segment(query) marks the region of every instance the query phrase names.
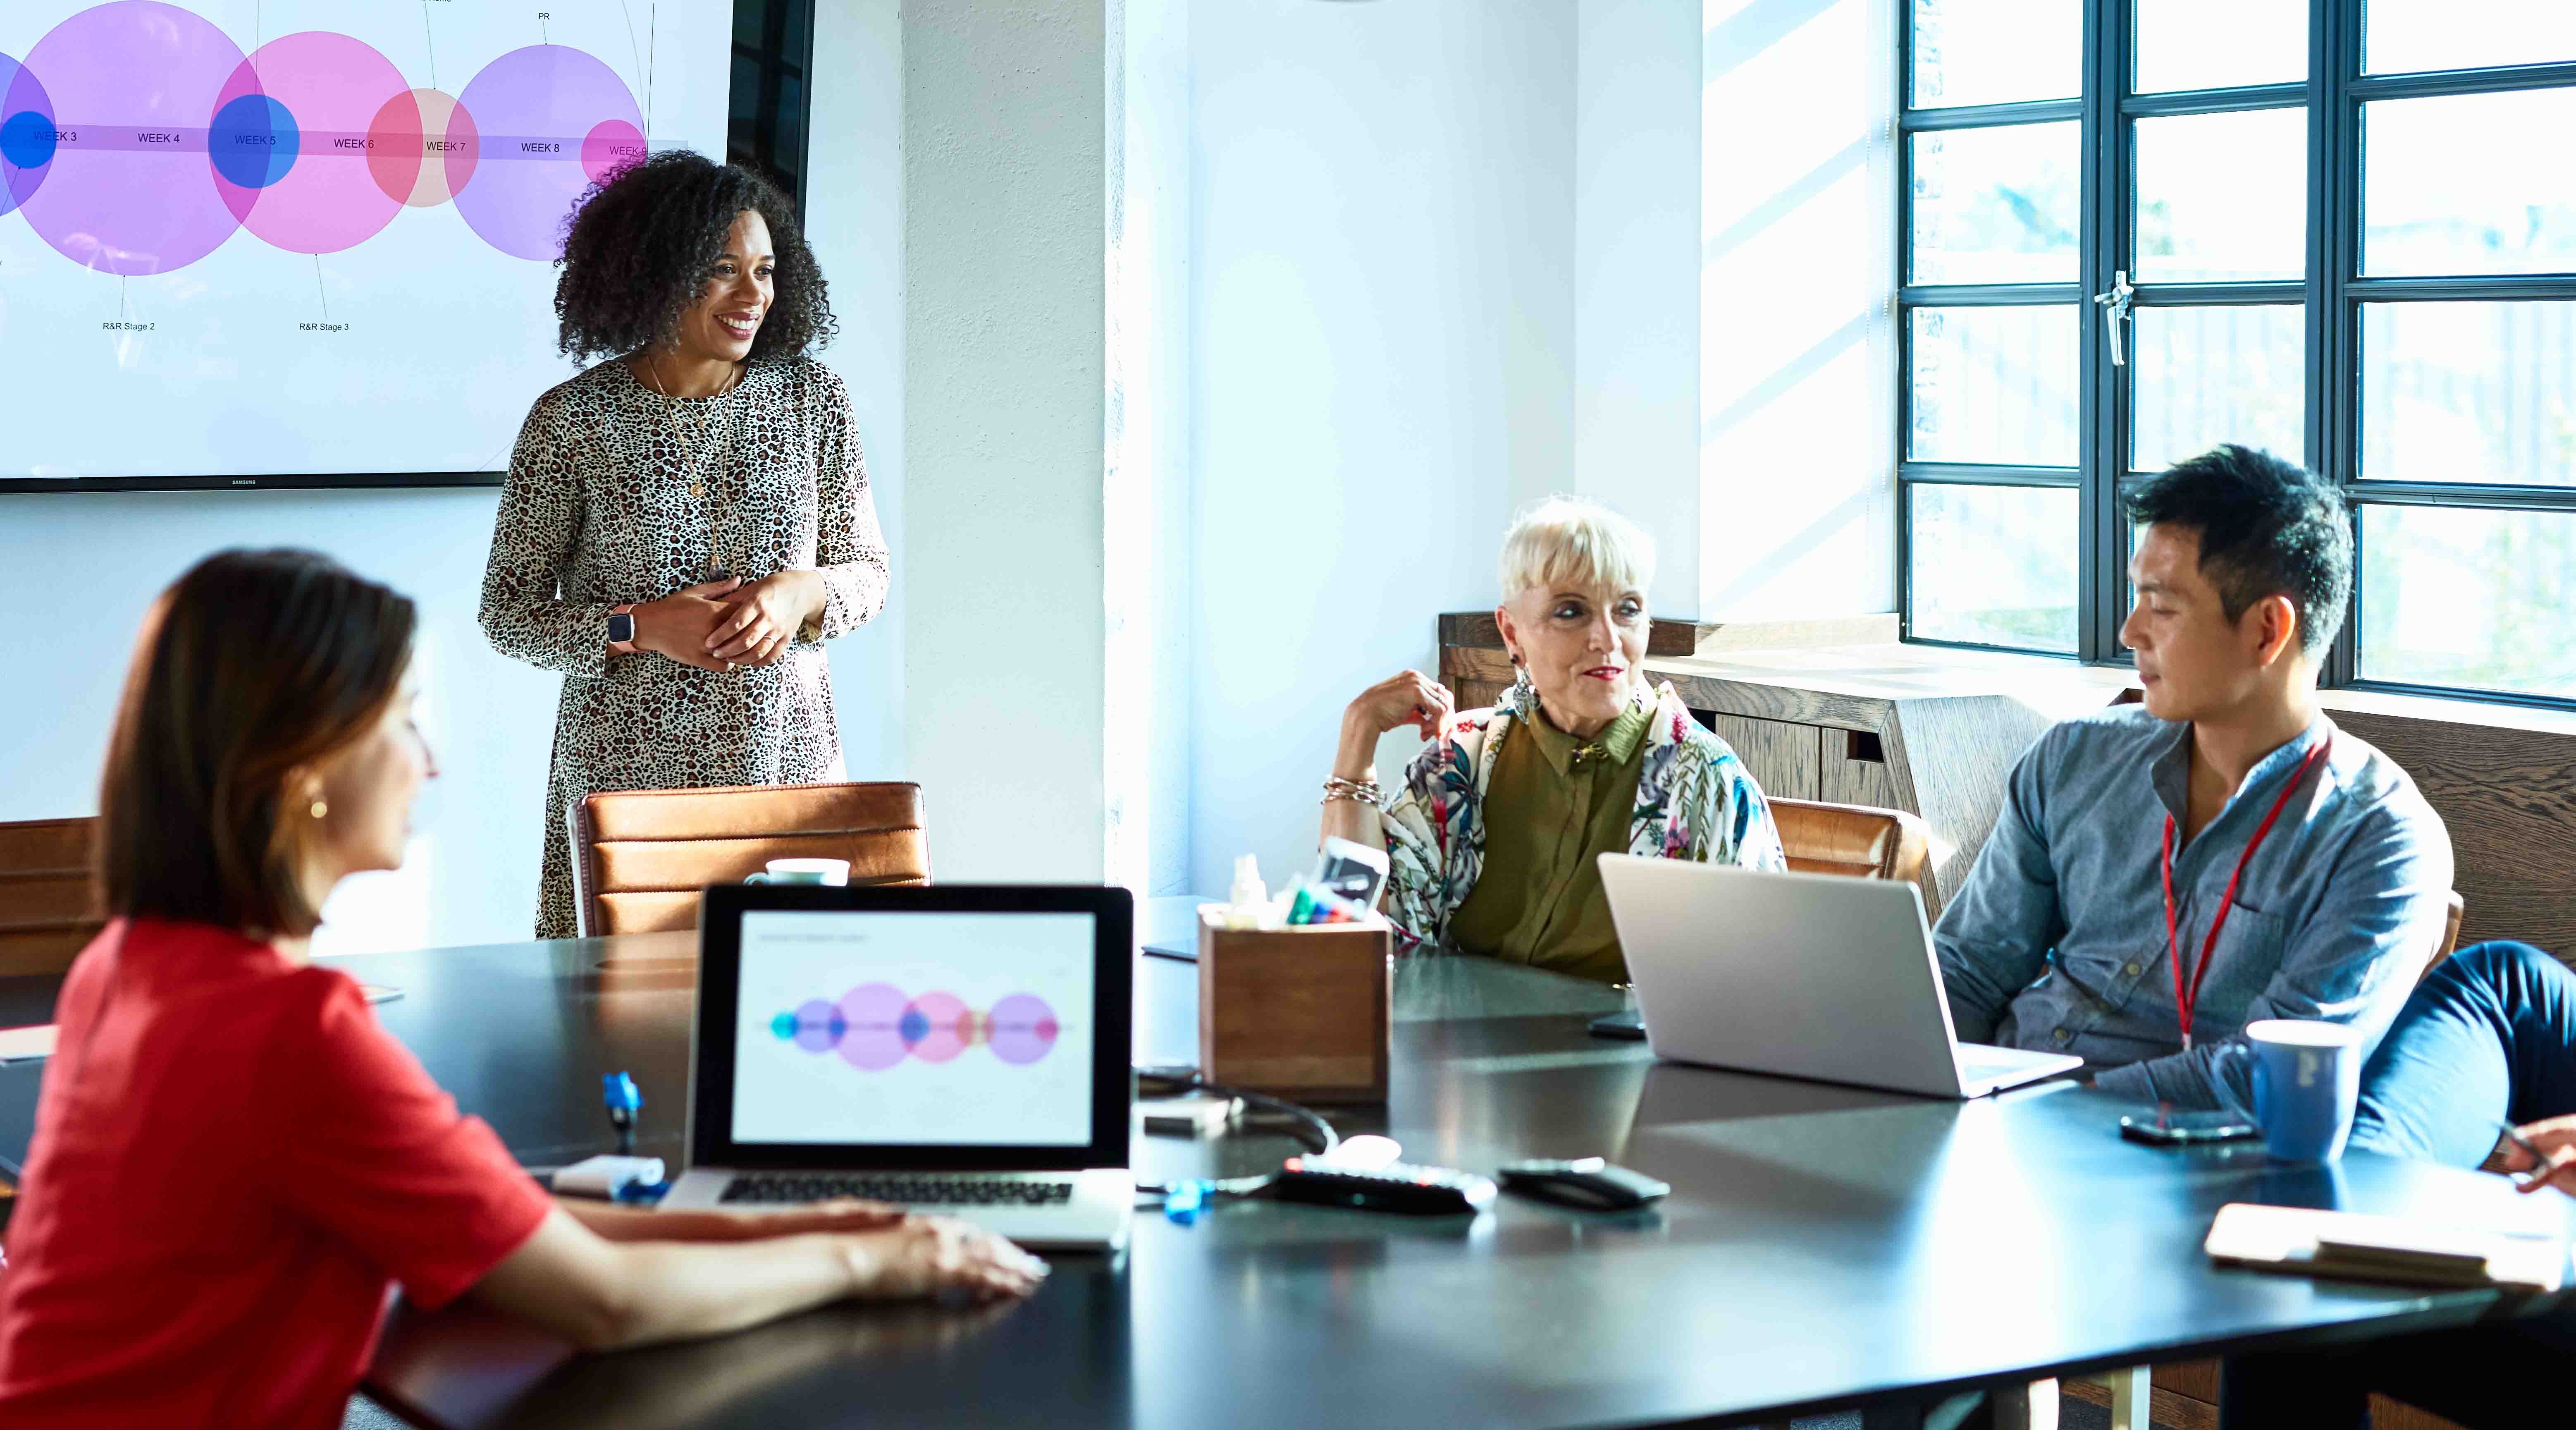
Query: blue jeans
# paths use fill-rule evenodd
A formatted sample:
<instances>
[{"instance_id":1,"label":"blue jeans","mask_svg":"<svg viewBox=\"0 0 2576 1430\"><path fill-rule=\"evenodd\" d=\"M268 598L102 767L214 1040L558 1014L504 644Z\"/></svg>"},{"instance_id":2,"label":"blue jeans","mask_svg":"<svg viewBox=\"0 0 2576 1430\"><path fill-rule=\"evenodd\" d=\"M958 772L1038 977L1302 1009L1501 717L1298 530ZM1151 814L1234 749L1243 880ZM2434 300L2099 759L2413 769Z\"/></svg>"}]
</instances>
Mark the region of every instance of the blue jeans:
<instances>
[{"instance_id":1,"label":"blue jeans","mask_svg":"<svg viewBox=\"0 0 2576 1430\"><path fill-rule=\"evenodd\" d=\"M2351 1146L2394 1156L2471 1168L2483 1162L2498 1144L2500 1119L2520 1124L2576 1112L2576 971L2534 947L2517 943L2488 943L2463 951L2438 968L2418 986L2365 1067Z\"/></svg>"},{"instance_id":2,"label":"blue jeans","mask_svg":"<svg viewBox=\"0 0 2576 1430\"><path fill-rule=\"evenodd\" d=\"M2499 1120L2524 1123L2576 1112L2576 972L2539 950L2519 943L2489 943L2460 953L2420 983L2365 1067L2352 1145L2386 1155L2475 1167L2496 1148ZM2507 1324L2386 1339L2337 1349L2232 1357L2223 1366L2220 1409L2221 1430L2355 1430L2368 1425L2367 1396L2377 1390L2476 1430L2546 1424L2566 1411L2559 1370L2576 1351L2576 1307L2565 1300L2551 1313Z\"/></svg>"}]
</instances>

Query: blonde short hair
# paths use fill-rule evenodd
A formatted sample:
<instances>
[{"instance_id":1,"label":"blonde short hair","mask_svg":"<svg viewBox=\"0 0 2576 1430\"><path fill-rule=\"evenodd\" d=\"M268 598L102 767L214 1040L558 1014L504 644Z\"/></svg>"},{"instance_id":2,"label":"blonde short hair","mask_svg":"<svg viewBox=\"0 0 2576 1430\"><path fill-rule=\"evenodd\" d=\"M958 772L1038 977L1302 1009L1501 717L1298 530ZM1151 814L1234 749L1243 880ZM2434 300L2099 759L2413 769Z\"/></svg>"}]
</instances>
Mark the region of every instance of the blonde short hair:
<instances>
[{"instance_id":1,"label":"blonde short hair","mask_svg":"<svg viewBox=\"0 0 2576 1430\"><path fill-rule=\"evenodd\" d=\"M1633 522L1608 508L1557 494L1520 511L1503 540L1499 568L1503 600L1508 601L1534 586L1554 591L1572 588L1646 591L1655 565L1652 539Z\"/></svg>"}]
</instances>

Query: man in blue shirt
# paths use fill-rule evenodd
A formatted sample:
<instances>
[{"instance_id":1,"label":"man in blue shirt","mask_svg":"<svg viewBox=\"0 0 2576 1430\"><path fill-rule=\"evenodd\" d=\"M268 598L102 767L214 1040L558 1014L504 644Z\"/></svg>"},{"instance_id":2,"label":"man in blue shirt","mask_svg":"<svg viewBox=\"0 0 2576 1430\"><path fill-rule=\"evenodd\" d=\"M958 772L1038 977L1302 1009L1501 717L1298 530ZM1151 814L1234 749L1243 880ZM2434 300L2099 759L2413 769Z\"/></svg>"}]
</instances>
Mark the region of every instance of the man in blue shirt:
<instances>
[{"instance_id":1,"label":"man in blue shirt","mask_svg":"<svg viewBox=\"0 0 2576 1430\"><path fill-rule=\"evenodd\" d=\"M2137 600L2120 636L2135 653L2144 700L2059 724L2016 765L1992 836L1934 934L1957 1035L1963 1040L2079 1054L2106 1090L2192 1108L2251 1107L2245 1024L2270 1017L2355 1023L2377 1038L2441 941L2453 868L2447 832L2402 769L2324 716L2316 697L2317 671L2350 602L2352 559L2349 517L2338 491L2270 454L2226 445L2146 480L2125 502L2141 531L2129 569Z\"/></svg>"}]
</instances>

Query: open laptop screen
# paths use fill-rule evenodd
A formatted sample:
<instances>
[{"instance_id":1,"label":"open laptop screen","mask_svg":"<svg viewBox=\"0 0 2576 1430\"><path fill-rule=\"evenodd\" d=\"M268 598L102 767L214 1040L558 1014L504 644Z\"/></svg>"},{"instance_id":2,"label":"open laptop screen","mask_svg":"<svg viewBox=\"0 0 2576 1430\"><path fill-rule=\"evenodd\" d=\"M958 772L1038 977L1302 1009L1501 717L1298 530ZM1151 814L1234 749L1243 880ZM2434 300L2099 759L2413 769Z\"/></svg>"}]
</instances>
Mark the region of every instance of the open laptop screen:
<instances>
[{"instance_id":1,"label":"open laptop screen","mask_svg":"<svg viewBox=\"0 0 2576 1430\"><path fill-rule=\"evenodd\" d=\"M843 887L716 885L704 891L689 1117L691 1165L757 1169L1071 1170L1128 1166L1133 955L1133 899L1118 887L961 885Z\"/></svg>"},{"instance_id":2,"label":"open laptop screen","mask_svg":"<svg viewBox=\"0 0 2576 1430\"><path fill-rule=\"evenodd\" d=\"M1094 918L1077 912L754 911L741 914L739 992L735 1021L732 1129L737 1141L780 1144L1087 1146L1092 1140Z\"/></svg>"}]
</instances>

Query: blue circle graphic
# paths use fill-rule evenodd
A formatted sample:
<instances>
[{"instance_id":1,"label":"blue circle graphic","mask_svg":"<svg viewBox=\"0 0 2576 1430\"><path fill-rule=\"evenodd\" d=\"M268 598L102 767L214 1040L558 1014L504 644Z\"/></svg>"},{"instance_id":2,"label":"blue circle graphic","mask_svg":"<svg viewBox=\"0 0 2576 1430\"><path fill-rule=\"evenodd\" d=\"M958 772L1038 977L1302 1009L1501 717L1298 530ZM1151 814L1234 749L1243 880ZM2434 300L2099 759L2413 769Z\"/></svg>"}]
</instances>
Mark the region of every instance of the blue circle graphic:
<instances>
[{"instance_id":1,"label":"blue circle graphic","mask_svg":"<svg viewBox=\"0 0 2576 1430\"><path fill-rule=\"evenodd\" d=\"M18 169L29 170L45 167L54 155L57 145L55 125L49 118L32 110L24 110L0 120L0 160Z\"/></svg>"},{"instance_id":2,"label":"blue circle graphic","mask_svg":"<svg viewBox=\"0 0 2576 1430\"><path fill-rule=\"evenodd\" d=\"M907 1045L918 1044L928 1036L931 1030L930 1020L917 1009L907 1008L899 1020L897 1027L898 1034Z\"/></svg>"},{"instance_id":3,"label":"blue circle graphic","mask_svg":"<svg viewBox=\"0 0 2576 1430\"><path fill-rule=\"evenodd\" d=\"M234 99L219 110L209 130L209 155L218 174L230 183L245 189L262 189L281 181L291 169L299 151L300 129L285 106L265 94L247 94Z\"/></svg>"}]
</instances>

